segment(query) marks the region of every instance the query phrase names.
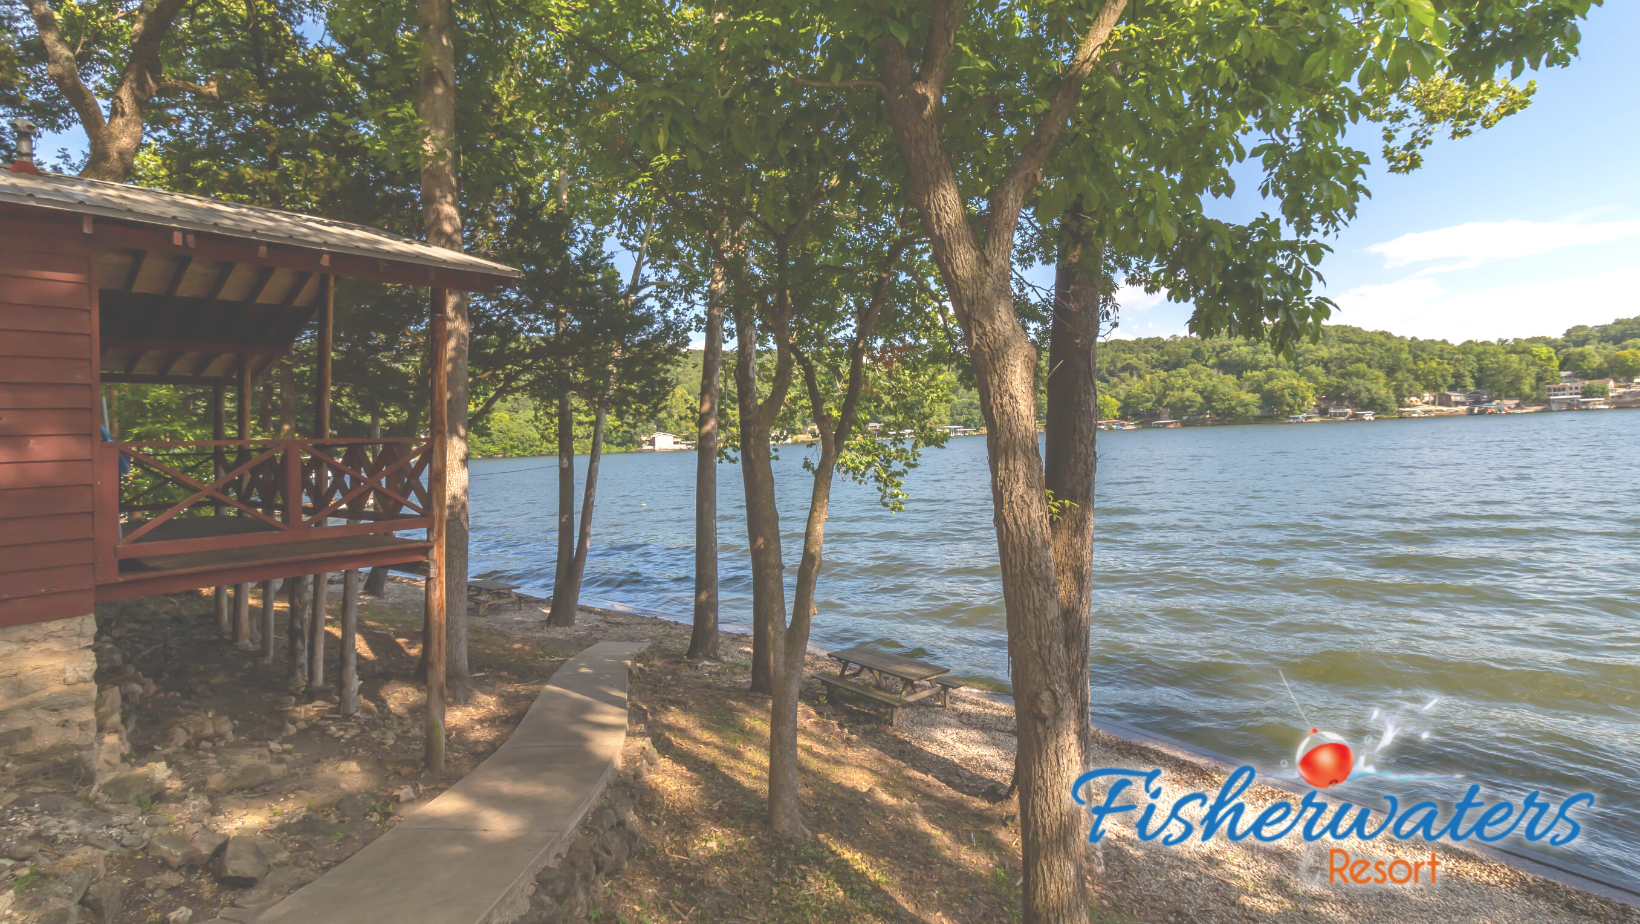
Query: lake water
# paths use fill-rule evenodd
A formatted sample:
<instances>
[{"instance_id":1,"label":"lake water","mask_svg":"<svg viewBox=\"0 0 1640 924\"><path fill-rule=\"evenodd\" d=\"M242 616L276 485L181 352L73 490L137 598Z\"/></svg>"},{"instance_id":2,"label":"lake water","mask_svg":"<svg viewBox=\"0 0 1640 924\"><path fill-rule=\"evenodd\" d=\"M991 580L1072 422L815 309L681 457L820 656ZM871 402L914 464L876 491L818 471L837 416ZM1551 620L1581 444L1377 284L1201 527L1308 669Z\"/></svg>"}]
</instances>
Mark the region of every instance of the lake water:
<instances>
[{"instance_id":1,"label":"lake water","mask_svg":"<svg viewBox=\"0 0 1640 924\"><path fill-rule=\"evenodd\" d=\"M1305 724L1280 681L1282 671L1312 722L1358 744L1382 733L1383 717L1404 708L1402 733L1377 761L1381 770L1408 776L1462 774L1464 779L1401 784L1374 777L1345 787L1451 799L1476 782L1489 800L1591 791L1599 804L1579 813L1585 831L1568 849L1579 862L1631 878L1640 832L1640 412L1613 412L1126 431L1101 434L1091 666L1093 712L1274 769L1295 750ZM982 436L930 452L907 483L913 498L901 514L886 511L871 488L841 484L832 505L813 641L829 649L860 641L931 657L963 677L1005 688L1007 673L1004 621ZM582 602L614 601L687 619L692 612L693 452L606 456ZM495 572L544 597L553 581L555 460L515 459L473 463L473 573ZM750 625L750 588L739 468L719 468L722 622ZM789 576L795 574L809 482L798 447L782 447L776 464Z\"/></svg>"}]
</instances>

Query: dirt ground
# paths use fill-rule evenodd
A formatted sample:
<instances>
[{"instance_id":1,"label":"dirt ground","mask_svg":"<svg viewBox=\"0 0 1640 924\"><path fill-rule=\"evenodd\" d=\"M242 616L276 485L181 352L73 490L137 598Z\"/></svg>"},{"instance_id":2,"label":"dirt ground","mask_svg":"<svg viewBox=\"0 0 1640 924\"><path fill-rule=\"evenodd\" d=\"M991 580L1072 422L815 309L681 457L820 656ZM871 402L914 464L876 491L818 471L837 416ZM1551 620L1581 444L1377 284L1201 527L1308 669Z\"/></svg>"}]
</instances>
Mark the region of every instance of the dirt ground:
<instances>
[{"instance_id":1,"label":"dirt ground","mask_svg":"<svg viewBox=\"0 0 1640 924\"><path fill-rule=\"evenodd\" d=\"M284 684L282 639L272 666L222 640L208 598L193 594L135 600L99 613L99 685L128 691L122 714L133 749L124 772L95 792L76 775L21 778L25 767L0 771L0 921L200 924L218 917L242 922L355 852L475 766L505 739L559 663L600 640L648 640L634 670L626 777L644 833L624 870L606 884L587 919L623 922L1003 922L1019 920L1020 850L1015 802L1005 796L1014 747L1012 706L1000 697L962 691L947 710L920 704L894 729L875 712L828 701L815 675L836 670L831 661L811 654L801 710L802 801L813 841L797 846L771 838L763 821L769 700L749 693L750 645L746 636L724 633L720 662L687 661L688 627L642 614L583 607L572 629L548 628L543 601L500 609L470 620L471 666L481 690L472 703L449 708L449 771L436 777L421 769L421 689L414 681L421 620L421 584L396 578L382 599L363 598L360 609L361 715L340 720L330 690L298 695ZM1441 889L1344 889L1317 882L1305 845L1212 842L1173 849L1142 841L1121 821L1089 859L1094 922L1336 922L1340 924L1640 922L1640 912L1444 847ZM1106 766L1161 767L1169 791L1215 790L1223 775L1176 757L1098 733L1098 759ZM185 848L214 849L224 835L254 841L267 863L258 881L228 875ZM1283 795L1257 786L1244 800L1255 808ZM333 632L328 678L338 675Z\"/></svg>"},{"instance_id":2,"label":"dirt ground","mask_svg":"<svg viewBox=\"0 0 1640 924\"><path fill-rule=\"evenodd\" d=\"M243 920L348 857L474 767L504 741L547 679L574 649L491 631L476 619L469 658L482 690L470 704L449 706L446 773L434 775L423 770L423 692L414 679L420 642L420 586L394 581L388 599L361 598L359 629L360 712L352 719L340 718L333 686L339 675L339 587L331 588L330 689L293 691L285 681L284 602L278 606L279 636L272 665L222 640L210 598L196 592L99 605L98 688L123 687L121 716L132 751L123 758L129 769L93 793L83 771L20 779L14 766L0 775L0 920L63 920L65 898L81 902L81 920L126 924L172 920L184 907L195 924L219 916ZM162 848L214 837L253 837L272 869L259 881L223 876L194 859L173 867ZM116 890L113 914L83 909L97 889Z\"/></svg>"}]
</instances>

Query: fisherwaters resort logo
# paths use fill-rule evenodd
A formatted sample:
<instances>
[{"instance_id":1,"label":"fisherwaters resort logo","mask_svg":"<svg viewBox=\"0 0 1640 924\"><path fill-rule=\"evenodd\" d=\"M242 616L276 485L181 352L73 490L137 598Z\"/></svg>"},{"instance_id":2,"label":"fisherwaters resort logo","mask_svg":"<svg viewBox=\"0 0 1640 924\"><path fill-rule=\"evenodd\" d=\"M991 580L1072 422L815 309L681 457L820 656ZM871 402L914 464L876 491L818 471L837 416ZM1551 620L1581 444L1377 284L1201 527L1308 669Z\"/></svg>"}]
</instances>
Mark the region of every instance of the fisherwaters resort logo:
<instances>
[{"instance_id":1,"label":"fisherwaters resort logo","mask_svg":"<svg viewBox=\"0 0 1640 924\"><path fill-rule=\"evenodd\" d=\"M1230 774L1217 793L1187 792L1168 804L1159 781L1163 771L1108 768L1085 772L1075 781L1073 795L1093 816L1087 840L1098 844L1106 834L1105 823L1114 816L1139 811L1134 827L1139 839L1173 847L1195 838L1205 843L1216 837L1273 842L1297 831L1306 843L1422 840L1426 843L1476 841L1494 844L1518 832L1526 840L1561 847L1577 839L1583 828L1571 815L1574 807L1595 805L1593 793L1576 793L1557 804L1533 790L1518 805L1509 799L1490 803L1480 798L1481 784L1473 784L1448 810L1433 801L1418 801L1403 809L1396 795L1380 794L1384 809L1341 800L1335 807L1320 791L1373 778L1407 782L1457 779L1461 776L1399 776L1380 769L1376 762L1406 728L1406 706L1392 714L1374 708L1370 719L1385 721L1381 735L1364 741L1359 755L1343 736L1310 726L1291 761L1281 760L1282 771L1265 778L1301 782L1311 787L1297 803L1278 800L1257 810L1242 799L1259 775L1253 766L1243 765ZM1341 847L1328 847L1325 882L1360 885L1436 883L1440 862L1432 849L1427 860L1362 858ZM1095 805L1086 795L1090 784L1107 785L1102 801ZM1185 814L1193 808L1205 809L1196 821ZM1416 712L1427 713L1439 700L1432 700Z\"/></svg>"}]
</instances>

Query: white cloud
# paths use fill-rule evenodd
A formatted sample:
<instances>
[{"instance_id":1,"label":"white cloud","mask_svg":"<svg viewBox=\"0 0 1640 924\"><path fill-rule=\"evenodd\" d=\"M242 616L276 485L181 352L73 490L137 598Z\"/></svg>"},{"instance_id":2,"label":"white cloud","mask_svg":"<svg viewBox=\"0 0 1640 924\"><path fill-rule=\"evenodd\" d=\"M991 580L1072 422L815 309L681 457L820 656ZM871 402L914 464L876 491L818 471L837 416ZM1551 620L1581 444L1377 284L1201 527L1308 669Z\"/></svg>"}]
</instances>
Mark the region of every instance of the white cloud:
<instances>
[{"instance_id":1,"label":"white cloud","mask_svg":"<svg viewBox=\"0 0 1640 924\"><path fill-rule=\"evenodd\" d=\"M1640 314L1640 266L1630 266L1577 277L1523 284L1489 287L1451 293L1437 279L1417 276L1380 285L1359 286L1334 298L1340 307L1330 321L1414 337L1454 341L1558 335L1575 324L1605 324L1617 318Z\"/></svg>"},{"instance_id":2,"label":"white cloud","mask_svg":"<svg viewBox=\"0 0 1640 924\"><path fill-rule=\"evenodd\" d=\"M1167 302L1168 293L1165 289L1149 295L1141 286L1125 285L1118 288L1114 294L1123 316L1141 314Z\"/></svg>"},{"instance_id":3,"label":"white cloud","mask_svg":"<svg viewBox=\"0 0 1640 924\"><path fill-rule=\"evenodd\" d=\"M1545 222L1511 220L1499 222L1471 222L1430 231L1406 234L1392 240L1368 246L1367 252L1383 256L1385 268L1435 261L1453 261L1421 270L1423 274L1475 267L1490 260L1514 259L1542 254L1565 248L1601 244L1640 236L1640 219L1589 223L1561 221Z\"/></svg>"}]
</instances>

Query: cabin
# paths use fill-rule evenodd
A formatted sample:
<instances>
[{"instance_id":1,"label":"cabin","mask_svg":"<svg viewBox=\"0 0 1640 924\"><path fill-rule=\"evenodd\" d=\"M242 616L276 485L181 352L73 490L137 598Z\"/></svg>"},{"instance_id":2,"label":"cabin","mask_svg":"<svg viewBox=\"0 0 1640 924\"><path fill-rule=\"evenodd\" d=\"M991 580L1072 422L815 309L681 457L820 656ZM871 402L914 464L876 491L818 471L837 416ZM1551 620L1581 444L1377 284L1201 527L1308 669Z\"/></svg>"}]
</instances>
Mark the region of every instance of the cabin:
<instances>
[{"instance_id":1,"label":"cabin","mask_svg":"<svg viewBox=\"0 0 1640 924\"><path fill-rule=\"evenodd\" d=\"M284 580L292 599L284 656L290 671L317 689L322 682L326 575L345 571L354 590L359 568L426 565L429 632L429 709L442 716L443 573L447 365L431 361L429 430L413 438L338 438L330 432L330 353L336 278L355 277L426 288L430 296L429 351L444 357L448 343L447 292L487 292L522 275L509 267L363 226L168 192L38 172L25 160L0 173L0 679L47 662L62 681L39 688L0 682L0 759L88 746L93 733L95 603L212 587L234 643L275 659L272 581ZM103 387L115 383L156 383L209 389L214 403L213 439L197 441L110 441L104 435ZM251 438L253 388L310 324L317 327L318 362L314 432L288 439ZM249 611L250 585L262 584L265 605L255 621ZM344 712L354 691L343 677Z\"/></svg>"},{"instance_id":2,"label":"cabin","mask_svg":"<svg viewBox=\"0 0 1640 924\"><path fill-rule=\"evenodd\" d=\"M676 435L659 431L657 431L643 439L641 449L651 451L672 451L692 448L691 445Z\"/></svg>"},{"instance_id":3,"label":"cabin","mask_svg":"<svg viewBox=\"0 0 1640 924\"><path fill-rule=\"evenodd\" d=\"M1493 392L1483 389L1475 389L1466 391L1448 391L1440 393L1435 396L1437 406L1448 407L1465 407L1485 404L1495 401L1496 396Z\"/></svg>"}]
</instances>

